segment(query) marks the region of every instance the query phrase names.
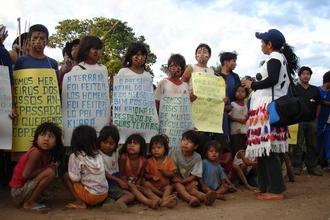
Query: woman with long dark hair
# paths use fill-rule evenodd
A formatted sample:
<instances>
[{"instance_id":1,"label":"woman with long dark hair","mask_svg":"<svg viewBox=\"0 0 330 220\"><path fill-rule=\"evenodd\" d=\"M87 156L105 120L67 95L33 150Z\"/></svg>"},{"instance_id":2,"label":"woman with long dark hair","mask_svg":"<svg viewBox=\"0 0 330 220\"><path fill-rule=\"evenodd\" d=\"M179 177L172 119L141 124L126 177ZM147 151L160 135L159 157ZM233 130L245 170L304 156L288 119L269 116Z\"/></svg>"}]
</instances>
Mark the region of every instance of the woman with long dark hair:
<instances>
[{"instance_id":1,"label":"woman with long dark hair","mask_svg":"<svg viewBox=\"0 0 330 220\"><path fill-rule=\"evenodd\" d=\"M254 90L251 99L249 114L249 118L247 122L248 127L246 156L252 158L257 158L257 165L258 183L259 191L257 189L258 199L265 200L280 200L284 198L283 194L286 189L282 175L279 153L283 153L288 151L288 128L271 126L269 120L267 109L267 105L273 100L287 94L288 88L290 83L289 74L292 76L298 67L298 58L294 53L292 47L287 44L285 38L281 32L275 29L271 29L264 33L257 32L255 36L261 40L261 49L264 54L269 55L262 66L257 77L258 81L253 82L249 80L243 80L242 85L246 88Z\"/></svg>"}]
</instances>

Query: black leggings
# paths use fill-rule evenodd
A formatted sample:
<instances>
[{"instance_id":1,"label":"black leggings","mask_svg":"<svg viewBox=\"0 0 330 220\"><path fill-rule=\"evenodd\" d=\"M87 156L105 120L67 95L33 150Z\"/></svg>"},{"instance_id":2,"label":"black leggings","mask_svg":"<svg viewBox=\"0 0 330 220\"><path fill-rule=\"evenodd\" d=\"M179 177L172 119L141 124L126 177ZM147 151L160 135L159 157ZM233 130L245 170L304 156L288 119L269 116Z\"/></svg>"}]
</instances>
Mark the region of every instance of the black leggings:
<instances>
[{"instance_id":1,"label":"black leggings","mask_svg":"<svg viewBox=\"0 0 330 220\"><path fill-rule=\"evenodd\" d=\"M257 162L257 166L258 184L259 188L262 192L266 192L275 194L279 194L284 192L286 188L285 186L284 179L283 180L281 165L279 155L278 153L271 153L269 154L271 155L267 156L258 157Z\"/></svg>"}]
</instances>

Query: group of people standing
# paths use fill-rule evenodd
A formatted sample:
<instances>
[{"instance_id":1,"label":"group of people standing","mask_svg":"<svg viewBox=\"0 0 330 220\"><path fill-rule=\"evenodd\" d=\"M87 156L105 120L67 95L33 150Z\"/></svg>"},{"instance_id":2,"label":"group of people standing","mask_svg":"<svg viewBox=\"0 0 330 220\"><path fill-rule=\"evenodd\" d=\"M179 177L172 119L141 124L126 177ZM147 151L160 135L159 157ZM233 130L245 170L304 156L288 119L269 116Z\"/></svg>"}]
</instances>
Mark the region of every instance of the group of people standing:
<instances>
[{"instance_id":1,"label":"group of people standing","mask_svg":"<svg viewBox=\"0 0 330 220\"><path fill-rule=\"evenodd\" d=\"M212 74L224 78L226 85L226 95L222 126L224 133L220 134L192 130L192 127L187 127L177 147L170 146L166 134L156 135L150 140L149 151L144 137L138 134L132 134L126 139L119 156L116 151L119 144L119 132L115 125L105 126L98 135L92 126L80 125L74 129L71 139L72 153L67 161L63 161L61 150L63 146L60 128L51 122L43 123L36 129L32 146L19 160L10 183L13 199L25 209L44 212L50 209L37 201L46 187L54 179L58 161L66 167L63 177L66 184L76 201L66 205L67 208L84 208L104 202L108 196L116 200L115 205L122 207L135 199L152 208L176 206L177 197L173 192L174 188L180 197L192 207L199 206L201 202L210 205L217 199L222 199L225 193L237 190L231 175L237 177L262 200L282 200L286 189L281 167L280 155L289 151L289 132L287 127L277 127L270 124L267 106L271 101L287 94L290 84L289 78L298 70L298 59L282 33L274 28L262 33L256 33L256 38L261 39L261 51L268 56L255 77L242 80L233 71L236 66L237 54L233 52L224 52L220 54L221 71L217 73L207 65L212 49L206 44L199 44L194 53L198 64L188 65L181 54L172 54L168 61L168 77L160 81L155 92L155 106L158 111L163 96L186 96L193 102L199 98L194 94L192 79L194 73ZM299 95L315 100L313 108L318 119L318 125L314 119L299 124L298 143L293 149L293 164L296 174L300 174L302 169L302 153L301 146L306 143L305 163L310 174L321 175L318 164L321 149L316 146L323 146L329 166L330 139L329 130L330 72L324 73L323 86L318 88L308 84L313 71L307 67L301 67L298 72L299 83L293 87ZM86 36L79 40L75 40L67 44L63 52L65 61L58 72L58 63L44 54L44 49L47 44L49 33L44 25L32 25L28 34L29 50L28 55L17 58L14 70L34 68L51 68L55 70L61 87L64 75L76 70L94 70L107 71L105 66L98 63L102 55L103 42L97 36ZM124 57L123 68L119 71L118 76L142 76L151 77L145 68L147 51L143 43L135 42L130 44ZM250 185L245 176L251 168L257 171L256 187ZM6 61L10 53L1 52L1 64L8 66L12 78L12 64ZM17 117L14 100L13 110L9 113L11 118ZM317 144L316 135L320 137Z\"/></svg>"}]
</instances>

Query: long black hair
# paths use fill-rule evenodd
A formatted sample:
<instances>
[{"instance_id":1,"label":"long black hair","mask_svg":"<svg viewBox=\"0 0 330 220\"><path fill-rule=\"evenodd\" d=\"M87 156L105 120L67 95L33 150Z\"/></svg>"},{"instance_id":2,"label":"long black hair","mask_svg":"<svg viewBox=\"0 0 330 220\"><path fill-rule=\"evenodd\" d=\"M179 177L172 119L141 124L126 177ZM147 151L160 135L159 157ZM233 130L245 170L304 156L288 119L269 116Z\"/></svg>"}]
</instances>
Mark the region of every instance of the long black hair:
<instances>
[{"instance_id":1,"label":"long black hair","mask_svg":"<svg viewBox=\"0 0 330 220\"><path fill-rule=\"evenodd\" d=\"M101 39L96 36L86 36L82 38L79 43L79 49L77 55L77 63L82 62L86 60L88 56L89 51L91 48L98 49L102 49L103 47L103 43Z\"/></svg>"},{"instance_id":2,"label":"long black hair","mask_svg":"<svg viewBox=\"0 0 330 220\"><path fill-rule=\"evenodd\" d=\"M49 160L52 161L56 161L60 162L62 159L64 151L62 137L62 129L54 123L50 122L44 122L38 126L34 134L33 145L34 146L38 148L39 148L37 142L39 135L46 134L44 133L48 132L52 133L55 137L56 141L56 143L55 147L50 150L49 155Z\"/></svg>"},{"instance_id":3,"label":"long black hair","mask_svg":"<svg viewBox=\"0 0 330 220\"><path fill-rule=\"evenodd\" d=\"M139 42L132 42L127 49L124 59L123 66L126 67L131 67L132 63L132 57L138 53L139 52L146 56L146 60L147 60L148 52L146 48L143 43ZM143 68L146 69L145 64L144 62Z\"/></svg>"},{"instance_id":4,"label":"long black hair","mask_svg":"<svg viewBox=\"0 0 330 220\"><path fill-rule=\"evenodd\" d=\"M91 157L95 157L95 156L100 153L98 152L97 137L96 131L93 127L86 125L80 125L73 130L71 141L71 145L73 153L77 156L81 153L85 153L87 155Z\"/></svg>"},{"instance_id":5,"label":"long black hair","mask_svg":"<svg viewBox=\"0 0 330 220\"><path fill-rule=\"evenodd\" d=\"M131 134L126 140L123 146L120 150L119 153L122 154L127 153L127 145L131 143L136 143L140 145L140 150L139 155L142 156L146 156L147 149L147 145L145 139L139 134Z\"/></svg>"}]
</instances>

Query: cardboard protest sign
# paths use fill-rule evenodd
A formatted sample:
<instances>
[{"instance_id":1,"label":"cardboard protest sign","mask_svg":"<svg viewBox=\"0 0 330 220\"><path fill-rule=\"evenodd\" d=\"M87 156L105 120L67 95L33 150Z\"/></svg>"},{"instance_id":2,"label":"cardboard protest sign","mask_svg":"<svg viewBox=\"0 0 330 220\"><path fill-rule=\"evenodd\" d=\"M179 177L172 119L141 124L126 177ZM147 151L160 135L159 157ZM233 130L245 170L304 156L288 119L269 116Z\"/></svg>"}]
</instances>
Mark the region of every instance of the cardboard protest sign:
<instances>
[{"instance_id":1,"label":"cardboard protest sign","mask_svg":"<svg viewBox=\"0 0 330 220\"><path fill-rule=\"evenodd\" d=\"M108 74L99 70L76 70L68 73L64 76L62 90L63 126L64 124L64 145L69 147L73 130L80 125L89 125L95 128L98 133L105 125L110 123L110 103L108 79Z\"/></svg>"},{"instance_id":2,"label":"cardboard protest sign","mask_svg":"<svg viewBox=\"0 0 330 220\"><path fill-rule=\"evenodd\" d=\"M18 152L25 151L31 146L35 131L38 125L44 122L52 122L62 126L61 104L60 100L59 89L56 73L53 69L23 69L14 72L14 96L16 105L17 115L13 122L13 150Z\"/></svg>"},{"instance_id":3,"label":"cardboard protest sign","mask_svg":"<svg viewBox=\"0 0 330 220\"><path fill-rule=\"evenodd\" d=\"M134 133L139 133L149 142L152 136L158 133L159 126L153 90L152 77L142 75L130 76L117 76L114 77L113 92L113 123L119 128L120 136L120 143L124 143L124 142L128 136Z\"/></svg>"},{"instance_id":4,"label":"cardboard protest sign","mask_svg":"<svg viewBox=\"0 0 330 220\"><path fill-rule=\"evenodd\" d=\"M175 149L179 145L181 138L182 134L186 131L194 128L192 117L191 104L190 99L188 95L184 95L182 96L162 96L160 103L159 115L160 133L165 134L169 137L169 145L171 151Z\"/></svg>"},{"instance_id":5,"label":"cardboard protest sign","mask_svg":"<svg viewBox=\"0 0 330 220\"><path fill-rule=\"evenodd\" d=\"M0 149L9 150L12 148L12 121L9 117L8 115L10 112L12 108L12 95L11 86L8 67L0 65Z\"/></svg>"},{"instance_id":6,"label":"cardboard protest sign","mask_svg":"<svg viewBox=\"0 0 330 220\"><path fill-rule=\"evenodd\" d=\"M225 82L222 77L218 77L214 75L197 72L193 72L192 77L193 93L198 97L192 104L192 109L194 124L196 128L200 131L219 133L223 133L222 128L223 114L224 108L224 104L223 100L225 96Z\"/></svg>"}]
</instances>

